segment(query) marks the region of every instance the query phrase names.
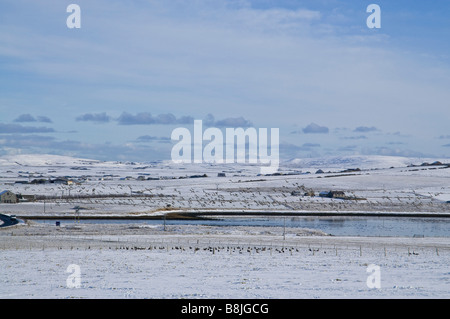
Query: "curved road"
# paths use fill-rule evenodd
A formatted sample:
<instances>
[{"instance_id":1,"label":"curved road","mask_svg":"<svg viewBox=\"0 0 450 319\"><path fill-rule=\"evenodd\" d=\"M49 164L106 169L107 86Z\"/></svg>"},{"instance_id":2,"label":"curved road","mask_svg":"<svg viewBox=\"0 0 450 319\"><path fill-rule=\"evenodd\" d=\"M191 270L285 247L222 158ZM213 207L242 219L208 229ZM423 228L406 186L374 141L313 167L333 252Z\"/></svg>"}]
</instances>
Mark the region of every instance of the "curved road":
<instances>
[{"instance_id":1,"label":"curved road","mask_svg":"<svg viewBox=\"0 0 450 319\"><path fill-rule=\"evenodd\" d=\"M19 222L20 221L15 218L11 218L10 216L6 215L0 214L0 219L2 223L0 223L0 227L6 227L15 225L19 223Z\"/></svg>"}]
</instances>

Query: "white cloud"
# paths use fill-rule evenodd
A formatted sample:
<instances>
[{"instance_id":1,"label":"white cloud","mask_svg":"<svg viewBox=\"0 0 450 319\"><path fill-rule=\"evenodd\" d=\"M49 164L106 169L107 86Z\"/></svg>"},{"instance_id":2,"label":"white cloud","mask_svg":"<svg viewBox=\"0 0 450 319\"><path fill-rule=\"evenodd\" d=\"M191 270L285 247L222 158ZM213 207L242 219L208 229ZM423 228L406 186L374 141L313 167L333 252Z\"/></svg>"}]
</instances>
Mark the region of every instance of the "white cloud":
<instances>
[{"instance_id":1,"label":"white cloud","mask_svg":"<svg viewBox=\"0 0 450 319\"><path fill-rule=\"evenodd\" d=\"M322 126L319 125L315 123L312 123L302 129L303 133L308 134L325 134L329 133L329 131L328 127Z\"/></svg>"},{"instance_id":2,"label":"white cloud","mask_svg":"<svg viewBox=\"0 0 450 319\"><path fill-rule=\"evenodd\" d=\"M76 120L79 121L90 121L98 123L106 123L110 121L111 117L104 112L100 113L86 113L77 117Z\"/></svg>"}]
</instances>

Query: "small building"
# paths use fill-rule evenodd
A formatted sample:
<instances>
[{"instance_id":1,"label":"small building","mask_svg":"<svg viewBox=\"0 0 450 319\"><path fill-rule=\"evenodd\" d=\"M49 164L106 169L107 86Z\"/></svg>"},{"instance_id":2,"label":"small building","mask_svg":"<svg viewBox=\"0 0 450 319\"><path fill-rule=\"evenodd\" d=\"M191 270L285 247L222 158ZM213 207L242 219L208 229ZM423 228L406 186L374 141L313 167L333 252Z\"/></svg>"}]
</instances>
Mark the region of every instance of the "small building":
<instances>
[{"instance_id":1,"label":"small building","mask_svg":"<svg viewBox=\"0 0 450 319\"><path fill-rule=\"evenodd\" d=\"M5 191L0 192L0 203L17 203L18 201L17 195L7 190L3 190Z\"/></svg>"},{"instance_id":2,"label":"small building","mask_svg":"<svg viewBox=\"0 0 450 319\"><path fill-rule=\"evenodd\" d=\"M320 197L326 197L330 198L332 197L331 192L327 191L321 191L319 194Z\"/></svg>"},{"instance_id":3,"label":"small building","mask_svg":"<svg viewBox=\"0 0 450 319\"><path fill-rule=\"evenodd\" d=\"M320 198L321 197L334 198L344 199L345 197L345 193L342 191L323 191L319 193Z\"/></svg>"},{"instance_id":4,"label":"small building","mask_svg":"<svg viewBox=\"0 0 450 319\"><path fill-rule=\"evenodd\" d=\"M36 195L22 195L20 196L23 202L24 201L32 202L36 200Z\"/></svg>"},{"instance_id":5,"label":"small building","mask_svg":"<svg viewBox=\"0 0 450 319\"><path fill-rule=\"evenodd\" d=\"M120 178L120 180L135 180L135 178L131 176L128 176Z\"/></svg>"},{"instance_id":6,"label":"small building","mask_svg":"<svg viewBox=\"0 0 450 319\"><path fill-rule=\"evenodd\" d=\"M331 192L331 197L334 198L345 199L346 197L345 193L342 191L331 191L330 194Z\"/></svg>"},{"instance_id":7,"label":"small building","mask_svg":"<svg viewBox=\"0 0 450 319\"><path fill-rule=\"evenodd\" d=\"M58 178L51 180L51 183L55 184L64 185L68 185L68 180L65 178Z\"/></svg>"},{"instance_id":8,"label":"small building","mask_svg":"<svg viewBox=\"0 0 450 319\"><path fill-rule=\"evenodd\" d=\"M190 178L201 178L208 177L207 174L202 174L204 175L194 175L188 177Z\"/></svg>"},{"instance_id":9,"label":"small building","mask_svg":"<svg viewBox=\"0 0 450 319\"><path fill-rule=\"evenodd\" d=\"M41 178L42 179L34 179L29 183L34 184L49 184L50 182L49 180Z\"/></svg>"}]
</instances>

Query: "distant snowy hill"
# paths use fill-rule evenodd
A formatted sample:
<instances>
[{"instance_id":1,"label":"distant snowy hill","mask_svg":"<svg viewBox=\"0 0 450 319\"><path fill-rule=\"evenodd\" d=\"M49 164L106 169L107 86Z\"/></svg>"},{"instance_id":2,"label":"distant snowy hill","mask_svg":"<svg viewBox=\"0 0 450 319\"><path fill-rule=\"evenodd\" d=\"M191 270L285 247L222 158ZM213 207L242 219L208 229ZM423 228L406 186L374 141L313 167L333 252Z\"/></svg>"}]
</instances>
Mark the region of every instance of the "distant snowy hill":
<instances>
[{"instance_id":1,"label":"distant snowy hill","mask_svg":"<svg viewBox=\"0 0 450 319\"><path fill-rule=\"evenodd\" d=\"M340 156L317 158L292 159L283 163L283 166L302 168L327 169L354 169L358 168L363 169L387 168L394 167L405 167L412 164L419 165L425 162L431 163L437 160L435 159L412 158L393 156L382 156L372 155L368 156L356 155L354 156Z\"/></svg>"},{"instance_id":2,"label":"distant snowy hill","mask_svg":"<svg viewBox=\"0 0 450 319\"><path fill-rule=\"evenodd\" d=\"M80 166L98 164L103 162L100 161L87 159L83 159L66 156L52 155L30 154L22 154L20 155L8 155L0 157L0 166L12 165L25 166Z\"/></svg>"},{"instance_id":3,"label":"distant snowy hill","mask_svg":"<svg viewBox=\"0 0 450 319\"><path fill-rule=\"evenodd\" d=\"M308 169L337 170L335 169L368 169L398 167L405 167L412 164L419 165L425 162L432 163L438 160L442 162L450 162L450 160L418 158L411 158L391 156L359 156L339 156L315 158L297 158L282 162L280 166L285 168ZM27 166L42 167L46 166L55 167L74 167L91 166L111 167L126 166L131 163L124 162L108 161L102 161L90 159L77 158L68 156L33 154L23 154L19 155L8 155L0 157L0 166ZM160 163L162 166L171 164L171 161L164 161ZM241 167L246 165L239 164L235 164ZM225 166L230 166L230 164L225 164ZM132 163L136 165L141 163Z\"/></svg>"}]
</instances>

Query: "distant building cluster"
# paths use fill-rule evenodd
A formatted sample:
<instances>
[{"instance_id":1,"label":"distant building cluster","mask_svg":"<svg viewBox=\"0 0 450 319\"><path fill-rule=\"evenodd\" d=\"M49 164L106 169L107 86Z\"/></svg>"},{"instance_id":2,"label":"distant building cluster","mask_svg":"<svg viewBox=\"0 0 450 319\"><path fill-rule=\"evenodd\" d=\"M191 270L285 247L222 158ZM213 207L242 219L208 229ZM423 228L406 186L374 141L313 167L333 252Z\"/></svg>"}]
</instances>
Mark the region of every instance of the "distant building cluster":
<instances>
[{"instance_id":1,"label":"distant building cluster","mask_svg":"<svg viewBox=\"0 0 450 319\"><path fill-rule=\"evenodd\" d=\"M49 179L40 178L38 179L34 179L30 181L25 181L21 180L19 181L15 181L16 184L52 184L67 185L80 184L85 181L83 180L65 178L61 178Z\"/></svg>"}]
</instances>

